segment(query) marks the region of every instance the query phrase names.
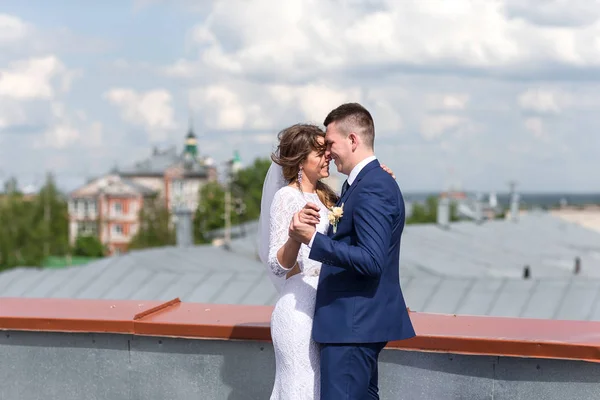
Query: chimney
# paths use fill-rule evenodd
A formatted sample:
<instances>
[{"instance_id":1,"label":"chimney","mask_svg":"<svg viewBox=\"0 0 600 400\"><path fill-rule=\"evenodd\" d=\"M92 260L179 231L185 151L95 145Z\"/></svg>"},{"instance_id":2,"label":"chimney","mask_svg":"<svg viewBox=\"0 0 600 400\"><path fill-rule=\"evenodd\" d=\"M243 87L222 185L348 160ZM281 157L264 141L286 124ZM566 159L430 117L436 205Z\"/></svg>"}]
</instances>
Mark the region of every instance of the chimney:
<instances>
[{"instance_id":1,"label":"chimney","mask_svg":"<svg viewBox=\"0 0 600 400\"><path fill-rule=\"evenodd\" d=\"M446 197L442 197L438 199L437 220L437 224L444 229L449 229L450 213L450 199Z\"/></svg>"},{"instance_id":2,"label":"chimney","mask_svg":"<svg viewBox=\"0 0 600 400\"><path fill-rule=\"evenodd\" d=\"M176 208L174 212L175 216L176 234L176 243L177 247L189 247L193 245L193 235L192 216L192 212L184 206Z\"/></svg>"},{"instance_id":3,"label":"chimney","mask_svg":"<svg viewBox=\"0 0 600 400\"><path fill-rule=\"evenodd\" d=\"M580 257L577 256L575 259L574 274L577 275L581 272L581 261Z\"/></svg>"},{"instance_id":4,"label":"chimney","mask_svg":"<svg viewBox=\"0 0 600 400\"><path fill-rule=\"evenodd\" d=\"M475 222L480 225L483 221L483 208L481 198L478 196L474 204L474 212Z\"/></svg>"},{"instance_id":5,"label":"chimney","mask_svg":"<svg viewBox=\"0 0 600 400\"><path fill-rule=\"evenodd\" d=\"M512 221L514 222L518 222L519 218L519 201L520 197L518 193L513 192L512 194L511 192L510 205L510 216Z\"/></svg>"}]
</instances>

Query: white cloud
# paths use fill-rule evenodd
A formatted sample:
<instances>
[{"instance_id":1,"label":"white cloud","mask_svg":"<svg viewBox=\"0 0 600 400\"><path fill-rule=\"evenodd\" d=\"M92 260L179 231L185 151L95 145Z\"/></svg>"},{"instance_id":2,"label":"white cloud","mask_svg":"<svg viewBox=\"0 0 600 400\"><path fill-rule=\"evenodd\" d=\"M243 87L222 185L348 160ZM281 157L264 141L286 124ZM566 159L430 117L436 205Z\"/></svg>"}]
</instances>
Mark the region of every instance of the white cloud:
<instances>
[{"instance_id":1,"label":"white cloud","mask_svg":"<svg viewBox=\"0 0 600 400\"><path fill-rule=\"evenodd\" d=\"M323 84L309 84L300 86L288 85L273 85L268 87L268 92L273 98L276 103L290 109L296 109L302 113L305 120L317 124L321 124L328 112L343 103L350 102L361 102L361 96L360 89L357 87L345 89L336 89Z\"/></svg>"},{"instance_id":2,"label":"white cloud","mask_svg":"<svg viewBox=\"0 0 600 400\"><path fill-rule=\"evenodd\" d=\"M518 96L518 103L521 108L525 110L545 114L556 114L561 112L565 106L567 106L569 101L569 97L567 94L556 91L540 89L529 89Z\"/></svg>"},{"instance_id":3,"label":"white cloud","mask_svg":"<svg viewBox=\"0 0 600 400\"><path fill-rule=\"evenodd\" d=\"M529 65L528 73L532 75L553 65L600 67L600 44L596 39L600 33L600 23L566 29L543 26L522 18L511 18L502 0L408 1L380 1L377 7L348 2L343 8L335 1L295 0L274 3L270 0L223 0L214 2L207 18L192 30L190 36L197 44L203 66L237 75L259 75L281 80L287 78L305 79L342 70L357 70L385 65L388 71L402 69L405 65L434 67L446 70L450 68L475 68L490 72L525 73L521 66ZM180 60L168 71L185 76L192 74L194 60ZM567 6L565 2L557 8L557 13ZM274 14L277 18L264 18Z\"/></svg>"},{"instance_id":4,"label":"white cloud","mask_svg":"<svg viewBox=\"0 0 600 400\"><path fill-rule=\"evenodd\" d=\"M52 117L43 133L34 140L34 147L38 148L55 149L59 150L77 147L77 148L96 149L102 145L104 136L103 125L97 121L90 121L85 113L81 110L72 110L65 104L61 102L53 102L50 104Z\"/></svg>"},{"instance_id":5,"label":"white cloud","mask_svg":"<svg viewBox=\"0 0 600 400\"><path fill-rule=\"evenodd\" d=\"M23 21L19 18L11 15L5 14L0 14L0 45L10 43L14 43L19 41L25 38L30 32L30 27Z\"/></svg>"},{"instance_id":6,"label":"white cloud","mask_svg":"<svg viewBox=\"0 0 600 400\"><path fill-rule=\"evenodd\" d=\"M171 93L165 89L157 89L141 93L132 89L120 88L112 88L103 95L108 101L119 108L121 112L121 117L126 121L134 125L143 127L149 130L150 140L165 140L167 131L175 128L173 101Z\"/></svg>"},{"instance_id":7,"label":"white cloud","mask_svg":"<svg viewBox=\"0 0 600 400\"><path fill-rule=\"evenodd\" d=\"M56 95L55 80L58 79L59 90L63 92L69 90L71 81L74 76L74 72L68 70L60 60L54 55L43 57L17 61L9 64L8 68L4 69L0 69L0 97L3 96L20 100L51 99Z\"/></svg>"},{"instance_id":8,"label":"white cloud","mask_svg":"<svg viewBox=\"0 0 600 400\"><path fill-rule=\"evenodd\" d=\"M506 0L506 10L509 17L518 18L522 18L532 23L543 25L568 27L577 26L586 26L597 22L600 17L600 9L597 1L583 0L545 0L542 5L539 0Z\"/></svg>"},{"instance_id":9,"label":"white cloud","mask_svg":"<svg viewBox=\"0 0 600 400\"><path fill-rule=\"evenodd\" d=\"M15 101L12 99L4 99L0 96L0 130L7 128L11 126L24 123L27 119L27 113L24 107L20 103Z\"/></svg>"},{"instance_id":10,"label":"white cloud","mask_svg":"<svg viewBox=\"0 0 600 400\"><path fill-rule=\"evenodd\" d=\"M533 136L539 139L543 138L545 135L544 124L542 119L538 117L531 117L526 119L524 123L526 128L533 134Z\"/></svg>"},{"instance_id":11,"label":"white cloud","mask_svg":"<svg viewBox=\"0 0 600 400\"><path fill-rule=\"evenodd\" d=\"M468 94L460 93L449 93L447 94L432 94L426 96L426 104L429 109L452 110L465 110L467 107L470 98Z\"/></svg>"},{"instance_id":12,"label":"white cloud","mask_svg":"<svg viewBox=\"0 0 600 400\"><path fill-rule=\"evenodd\" d=\"M440 137L445 133L452 130L456 130L462 127L463 128L467 126L469 121L465 117L449 114L442 114L440 115L429 115L425 116L421 124L421 135L427 140L431 140Z\"/></svg>"},{"instance_id":13,"label":"white cloud","mask_svg":"<svg viewBox=\"0 0 600 400\"><path fill-rule=\"evenodd\" d=\"M268 117L259 99L246 98L242 87L235 87L235 85L211 85L204 87L200 87L190 90L189 99L193 109L198 110L202 110L205 115L205 124L210 128L230 130L246 128L251 129L261 129L273 127L273 123Z\"/></svg>"}]
</instances>

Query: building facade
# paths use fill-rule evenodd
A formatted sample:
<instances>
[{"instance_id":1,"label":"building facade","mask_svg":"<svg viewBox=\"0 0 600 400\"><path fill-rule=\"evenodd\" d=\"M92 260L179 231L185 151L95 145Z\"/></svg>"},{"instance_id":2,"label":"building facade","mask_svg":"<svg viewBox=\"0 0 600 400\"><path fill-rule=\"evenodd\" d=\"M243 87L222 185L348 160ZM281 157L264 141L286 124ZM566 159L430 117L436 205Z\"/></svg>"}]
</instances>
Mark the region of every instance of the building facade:
<instances>
[{"instance_id":1,"label":"building facade","mask_svg":"<svg viewBox=\"0 0 600 400\"><path fill-rule=\"evenodd\" d=\"M105 246L109 254L118 254L127 251L128 244L139 228L139 212L143 206L145 200L150 198L157 193L151 189L119 176L112 174L92 181L71 193L69 204L69 235L72 244L78 236L87 235L96 236Z\"/></svg>"},{"instance_id":2,"label":"building facade","mask_svg":"<svg viewBox=\"0 0 600 400\"><path fill-rule=\"evenodd\" d=\"M119 175L141 185L155 190L166 206L170 211L175 207L185 207L194 211L198 205L198 194L203 185L208 182L217 180L217 171L211 159L199 156L197 138L191 127L185 139L184 151L179 153L175 147L162 150L155 148L149 157L119 170Z\"/></svg>"},{"instance_id":3,"label":"building facade","mask_svg":"<svg viewBox=\"0 0 600 400\"><path fill-rule=\"evenodd\" d=\"M74 243L77 237L83 235L94 235L105 245L109 254L115 254L126 252L129 243L139 228L139 213L145 201L156 195L170 211L175 207L195 210L198 206L199 191L204 184L217 179L217 172L210 159L199 157L196 136L191 128L186 136L184 150L180 153L174 148L163 150L155 148L148 158L93 180L70 193L69 205L70 241Z\"/></svg>"}]
</instances>

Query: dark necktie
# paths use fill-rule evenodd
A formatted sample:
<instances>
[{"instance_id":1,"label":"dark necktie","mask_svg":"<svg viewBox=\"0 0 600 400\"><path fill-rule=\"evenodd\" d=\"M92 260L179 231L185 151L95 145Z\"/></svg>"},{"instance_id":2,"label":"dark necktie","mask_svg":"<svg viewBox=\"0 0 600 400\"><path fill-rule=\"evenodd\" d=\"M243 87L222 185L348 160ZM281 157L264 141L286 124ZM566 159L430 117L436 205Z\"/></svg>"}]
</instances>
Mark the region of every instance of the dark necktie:
<instances>
[{"instance_id":1,"label":"dark necktie","mask_svg":"<svg viewBox=\"0 0 600 400\"><path fill-rule=\"evenodd\" d=\"M346 179L342 186L341 192L341 196L339 197L343 197L346 191L349 187L348 181Z\"/></svg>"}]
</instances>

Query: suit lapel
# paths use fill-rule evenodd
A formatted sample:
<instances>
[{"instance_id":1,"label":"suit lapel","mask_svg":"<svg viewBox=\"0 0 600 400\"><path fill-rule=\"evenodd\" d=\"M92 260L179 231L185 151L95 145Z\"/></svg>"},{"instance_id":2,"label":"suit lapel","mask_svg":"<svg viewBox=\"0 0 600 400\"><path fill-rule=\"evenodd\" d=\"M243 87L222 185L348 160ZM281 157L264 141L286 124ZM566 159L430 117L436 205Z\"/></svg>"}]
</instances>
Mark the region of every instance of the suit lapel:
<instances>
[{"instance_id":1,"label":"suit lapel","mask_svg":"<svg viewBox=\"0 0 600 400\"><path fill-rule=\"evenodd\" d=\"M380 164L377 159L375 159L366 165L359 173L354 181L345 192L343 196L342 195L335 206L339 206L344 203L353 191L357 186L360 181L369 171L377 167L380 167Z\"/></svg>"}]
</instances>

